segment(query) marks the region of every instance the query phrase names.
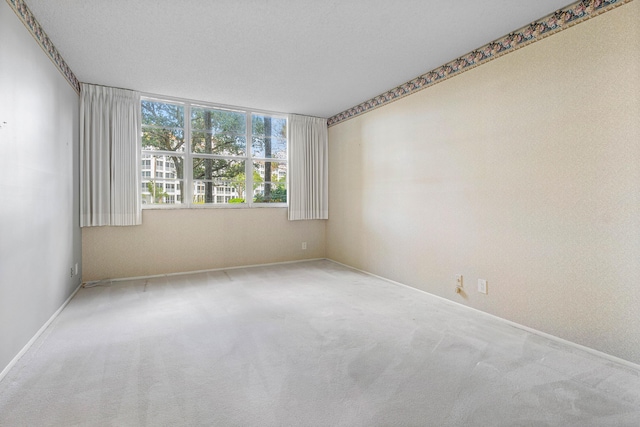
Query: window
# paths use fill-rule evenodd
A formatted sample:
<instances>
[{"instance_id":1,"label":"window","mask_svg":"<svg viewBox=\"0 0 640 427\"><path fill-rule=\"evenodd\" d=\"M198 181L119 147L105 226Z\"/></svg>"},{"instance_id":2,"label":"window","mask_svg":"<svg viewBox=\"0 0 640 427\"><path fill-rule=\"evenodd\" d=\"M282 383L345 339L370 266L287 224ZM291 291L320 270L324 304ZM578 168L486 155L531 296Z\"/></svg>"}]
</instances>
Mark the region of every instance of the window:
<instances>
[{"instance_id":1,"label":"window","mask_svg":"<svg viewBox=\"0 0 640 427\"><path fill-rule=\"evenodd\" d=\"M142 132L142 155L144 159L154 159L158 168L165 166L164 185L157 188L151 183L148 194L143 194L143 203L147 205L171 204L186 207L201 205L239 204L246 206L273 204L285 204L287 200L287 118L281 116L181 102L148 99L144 98L141 103L143 121ZM156 178L163 178L162 172L155 171ZM175 197L167 197L167 192L172 192ZM143 171L143 179L151 176ZM226 194L222 198L217 194Z\"/></svg>"},{"instance_id":2,"label":"window","mask_svg":"<svg viewBox=\"0 0 640 427\"><path fill-rule=\"evenodd\" d=\"M267 116L253 114L252 119L252 152L253 158L258 160L253 162L254 190L254 200L269 203L286 202L287 141L286 126L286 119L280 119Z\"/></svg>"},{"instance_id":3,"label":"window","mask_svg":"<svg viewBox=\"0 0 640 427\"><path fill-rule=\"evenodd\" d=\"M174 178L169 182L175 185L176 191L172 204L179 204L183 202L184 186L184 181L183 177L185 160L184 143L184 105L143 100L141 104L142 114L142 157L152 159L155 165L163 164L159 162L171 162L170 172L176 173ZM149 194L142 194L142 203L148 205L162 204L168 201L162 188L152 181L149 184ZM156 174L156 179L161 177ZM143 178L145 177L143 170Z\"/></svg>"}]
</instances>

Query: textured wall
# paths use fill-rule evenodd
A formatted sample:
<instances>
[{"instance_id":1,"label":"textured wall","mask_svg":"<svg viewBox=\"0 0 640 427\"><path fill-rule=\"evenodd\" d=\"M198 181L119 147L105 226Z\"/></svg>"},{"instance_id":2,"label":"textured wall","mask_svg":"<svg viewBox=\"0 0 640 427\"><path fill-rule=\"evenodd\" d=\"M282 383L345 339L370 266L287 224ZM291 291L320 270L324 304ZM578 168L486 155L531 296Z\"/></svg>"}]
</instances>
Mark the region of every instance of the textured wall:
<instances>
[{"instance_id":1,"label":"textured wall","mask_svg":"<svg viewBox=\"0 0 640 427\"><path fill-rule=\"evenodd\" d=\"M640 327L637 313L640 306L640 86L640 2L633 2L396 102L330 128L330 218L327 224L327 254L330 258L427 291L528 326L640 364ZM454 294L455 274L464 274L466 291L461 295ZM488 279L489 295L477 293L477 279Z\"/></svg>"},{"instance_id":2,"label":"textured wall","mask_svg":"<svg viewBox=\"0 0 640 427\"><path fill-rule=\"evenodd\" d=\"M286 208L254 208L250 209L191 209L143 210L143 225L134 227L91 227L82 229L83 255L83 281L89 281L110 278L119 278L193 271L236 266L262 264L304 259L321 258L325 256L325 221L288 221ZM301 242L307 242L307 250L301 250Z\"/></svg>"},{"instance_id":3,"label":"textured wall","mask_svg":"<svg viewBox=\"0 0 640 427\"><path fill-rule=\"evenodd\" d=\"M0 0L0 149L3 153L0 168L0 372L4 369L80 284L80 275L71 278L71 267L81 260L78 206L78 96L42 50L6 2Z\"/></svg>"}]
</instances>

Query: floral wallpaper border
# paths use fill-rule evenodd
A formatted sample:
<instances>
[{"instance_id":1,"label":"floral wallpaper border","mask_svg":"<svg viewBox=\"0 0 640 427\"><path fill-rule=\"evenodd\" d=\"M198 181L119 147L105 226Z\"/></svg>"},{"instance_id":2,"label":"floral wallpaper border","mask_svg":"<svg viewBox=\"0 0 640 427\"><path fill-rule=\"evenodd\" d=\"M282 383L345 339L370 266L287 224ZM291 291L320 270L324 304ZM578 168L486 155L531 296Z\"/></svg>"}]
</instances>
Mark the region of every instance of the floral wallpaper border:
<instances>
[{"instance_id":1,"label":"floral wallpaper border","mask_svg":"<svg viewBox=\"0 0 640 427\"><path fill-rule=\"evenodd\" d=\"M329 127L399 99L452 77L477 66L555 33L633 0L581 0L555 12L547 16L486 45L390 90L349 109L328 118Z\"/></svg>"},{"instance_id":2,"label":"floral wallpaper border","mask_svg":"<svg viewBox=\"0 0 640 427\"><path fill-rule=\"evenodd\" d=\"M77 93L80 93L80 82L60 54L23 0L6 0L15 12L58 69Z\"/></svg>"}]
</instances>

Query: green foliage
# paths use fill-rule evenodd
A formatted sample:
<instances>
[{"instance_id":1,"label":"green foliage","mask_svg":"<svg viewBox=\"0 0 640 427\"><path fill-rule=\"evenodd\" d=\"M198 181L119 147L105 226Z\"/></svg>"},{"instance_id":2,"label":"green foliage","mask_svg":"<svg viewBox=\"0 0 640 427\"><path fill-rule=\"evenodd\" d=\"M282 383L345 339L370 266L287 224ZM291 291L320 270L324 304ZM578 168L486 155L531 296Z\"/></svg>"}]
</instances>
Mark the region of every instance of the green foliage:
<instances>
[{"instance_id":1,"label":"green foliage","mask_svg":"<svg viewBox=\"0 0 640 427\"><path fill-rule=\"evenodd\" d=\"M147 188L153 200L153 203L163 203L164 198L169 195L165 192L160 184L157 184L153 181L148 181L147 184Z\"/></svg>"},{"instance_id":2,"label":"green foliage","mask_svg":"<svg viewBox=\"0 0 640 427\"><path fill-rule=\"evenodd\" d=\"M263 179L258 172L254 170L253 173L253 188L254 190L257 189L260 184L264 181Z\"/></svg>"},{"instance_id":3,"label":"green foliage","mask_svg":"<svg viewBox=\"0 0 640 427\"><path fill-rule=\"evenodd\" d=\"M272 175L272 179L270 183L266 183L265 186L268 186L268 192L266 187L264 194L259 194L254 197L254 202L261 203L286 203L287 201L286 178L284 177L278 180L276 172Z\"/></svg>"},{"instance_id":4,"label":"green foliage","mask_svg":"<svg viewBox=\"0 0 640 427\"><path fill-rule=\"evenodd\" d=\"M179 151L184 145L184 108L178 105L147 101L142 101L142 122L143 126L142 145L146 148L170 151Z\"/></svg>"},{"instance_id":5,"label":"green foliage","mask_svg":"<svg viewBox=\"0 0 640 427\"><path fill-rule=\"evenodd\" d=\"M172 128L184 128L184 107L174 104L170 104L162 102L156 102L143 100L141 104L142 106L142 124L148 126Z\"/></svg>"},{"instance_id":6,"label":"green foliage","mask_svg":"<svg viewBox=\"0 0 640 427\"><path fill-rule=\"evenodd\" d=\"M235 179L239 174L244 172L244 161L223 159L201 158L193 158L193 177L197 180L209 180L217 178Z\"/></svg>"},{"instance_id":7,"label":"green foliage","mask_svg":"<svg viewBox=\"0 0 640 427\"><path fill-rule=\"evenodd\" d=\"M273 203L286 203L287 199L287 193L285 185L278 185L274 188L272 188L270 202Z\"/></svg>"},{"instance_id":8,"label":"green foliage","mask_svg":"<svg viewBox=\"0 0 640 427\"><path fill-rule=\"evenodd\" d=\"M244 114L230 111L216 110L194 107L191 112L192 140L192 152L197 153L227 155L244 155L246 152L246 120Z\"/></svg>"}]
</instances>

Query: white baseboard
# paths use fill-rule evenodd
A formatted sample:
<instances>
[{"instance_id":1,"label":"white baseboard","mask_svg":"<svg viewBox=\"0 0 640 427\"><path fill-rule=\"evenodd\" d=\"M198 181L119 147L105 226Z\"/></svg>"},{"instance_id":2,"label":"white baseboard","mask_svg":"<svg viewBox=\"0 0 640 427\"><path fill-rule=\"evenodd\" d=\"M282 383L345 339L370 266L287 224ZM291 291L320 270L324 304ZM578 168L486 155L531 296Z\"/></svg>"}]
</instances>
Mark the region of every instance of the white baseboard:
<instances>
[{"instance_id":1,"label":"white baseboard","mask_svg":"<svg viewBox=\"0 0 640 427\"><path fill-rule=\"evenodd\" d=\"M381 276L347 265L331 259L326 259L332 262L393 284L426 294L444 301L476 312L505 323L511 326L565 345L588 353L612 362L640 372L640 365L629 361L580 344L540 331L480 310L460 303L428 292Z\"/></svg>"},{"instance_id":2,"label":"white baseboard","mask_svg":"<svg viewBox=\"0 0 640 427\"><path fill-rule=\"evenodd\" d=\"M36 333L31 339L11 361L0 373L0 383L8 373L21 358L30 348L35 342L44 332L48 327L57 317L62 311L69 303L81 287L82 285L80 284L65 301L59 308L45 323Z\"/></svg>"},{"instance_id":3,"label":"white baseboard","mask_svg":"<svg viewBox=\"0 0 640 427\"><path fill-rule=\"evenodd\" d=\"M304 259L271 263L248 265L215 268L211 269L188 271L153 275L129 277L123 278L112 278L83 282L82 286L89 288L94 284L110 282L116 282L136 280L142 280L163 277L168 277L184 275L195 274L219 271L228 270L248 268L273 266L291 264L314 261L324 260L327 258L311 258L309 259Z\"/></svg>"}]
</instances>

